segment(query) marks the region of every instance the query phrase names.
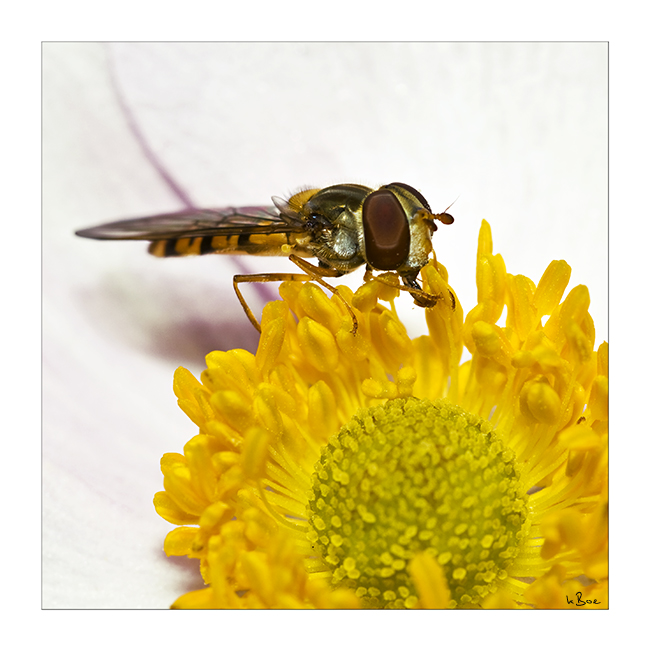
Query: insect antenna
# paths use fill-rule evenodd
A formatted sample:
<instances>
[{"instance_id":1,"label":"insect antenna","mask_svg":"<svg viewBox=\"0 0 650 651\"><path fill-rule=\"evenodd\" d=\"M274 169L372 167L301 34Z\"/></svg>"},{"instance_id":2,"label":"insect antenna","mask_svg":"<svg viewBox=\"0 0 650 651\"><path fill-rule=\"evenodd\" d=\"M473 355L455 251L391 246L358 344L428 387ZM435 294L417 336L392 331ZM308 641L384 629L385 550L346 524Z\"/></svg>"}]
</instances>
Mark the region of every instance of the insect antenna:
<instances>
[{"instance_id":1,"label":"insect antenna","mask_svg":"<svg viewBox=\"0 0 650 651\"><path fill-rule=\"evenodd\" d=\"M452 205L457 201L458 197L441 213L437 214L429 212L423 217L427 222L432 232L437 231L437 226L435 223L436 219L444 224L449 225L454 223L454 218L447 212Z\"/></svg>"}]
</instances>

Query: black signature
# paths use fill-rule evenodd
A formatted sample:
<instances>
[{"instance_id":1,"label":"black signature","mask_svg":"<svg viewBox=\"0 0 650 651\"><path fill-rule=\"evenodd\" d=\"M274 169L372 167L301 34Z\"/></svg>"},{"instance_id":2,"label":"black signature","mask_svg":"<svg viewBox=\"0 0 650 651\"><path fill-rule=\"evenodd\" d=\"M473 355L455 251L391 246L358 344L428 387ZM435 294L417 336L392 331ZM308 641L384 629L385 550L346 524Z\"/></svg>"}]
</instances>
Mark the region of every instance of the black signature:
<instances>
[{"instance_id":1,"label":"black signature","mask_svg":"<svg viewBox=\"0 0 650 651\"><path fill-rule=\"evenodd\" d=\"M584 601L582 599L582 592L576 592L576 598L577 602L575 602L566 595L567 604L571 604L577 606L594 605L598 605L602 604L596 599L588 599Z\"/></svg>"}]
</instances>

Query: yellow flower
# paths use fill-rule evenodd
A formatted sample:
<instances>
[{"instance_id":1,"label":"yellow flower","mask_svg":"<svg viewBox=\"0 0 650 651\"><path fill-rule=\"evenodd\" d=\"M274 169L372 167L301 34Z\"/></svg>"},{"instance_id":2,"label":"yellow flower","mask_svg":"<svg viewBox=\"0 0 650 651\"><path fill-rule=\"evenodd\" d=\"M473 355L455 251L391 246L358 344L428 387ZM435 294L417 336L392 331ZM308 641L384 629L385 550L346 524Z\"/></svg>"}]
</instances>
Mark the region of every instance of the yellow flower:
<instances>
[{"instance_id":1,"label":"yellow flower","mask_svg":"<svg viewBox=\"0 0 650 651\"><path fill-rule=\"evenodd\" d=\"M206 588L179 597L174 608L282 608L407 607L562 608L607 606L607 481L608 355L606 342L594 351L595 334L586 286L575 287L562 302L571 271L564 261L551 262L537 286L526 277L507 274L502 256L493 254L490 228L484 221L479 237L477 265L478 304L466 316L449 288L445 267L432 263L423 269L424 290L441 296L435 307L424 310L430 334L410 340L391 303L397 292L389 277L364 284L355 294L339 285L340 294L354 309L360 327L351 335L351 316L339 297L328 298L318 286L293 282L281 285L282 299L265 306L257 355L241 350L209 353L200 383L183 367L176 371L174 387L180 406L200 429L182 454L166 454L161 461L165 488L153 500L159 515L177 526L165 539L165 553L199 558ZM460 365L463 345L472 358ZM496 324L507 306L506 327ZM392 310L379 304L378 299L390 301Z\"/></svg>"}]
</instances>

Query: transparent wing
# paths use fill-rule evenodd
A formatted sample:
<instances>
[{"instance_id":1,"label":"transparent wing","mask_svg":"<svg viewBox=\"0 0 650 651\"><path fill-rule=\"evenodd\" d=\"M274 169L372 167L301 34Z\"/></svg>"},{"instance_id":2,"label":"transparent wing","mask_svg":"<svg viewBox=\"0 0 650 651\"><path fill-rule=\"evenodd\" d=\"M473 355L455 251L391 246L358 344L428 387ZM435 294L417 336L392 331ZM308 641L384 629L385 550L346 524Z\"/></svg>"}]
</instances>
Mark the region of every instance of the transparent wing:
<instances>
[{"instance_id":1,"label":"transparent wing","mask_svg":"<svg viewBox=\"0 0 650 651\"><path fill-rule=\"evenodd\" d=\"M251 206L235 208L189 210L173 213L118 221L76 231L78 236L94 239L121 240L146 240L150 241L184 237L249 234L267 234L303 231L303 222L296 213L284 214L273 206Z\"/></svg>"}]
</instances>

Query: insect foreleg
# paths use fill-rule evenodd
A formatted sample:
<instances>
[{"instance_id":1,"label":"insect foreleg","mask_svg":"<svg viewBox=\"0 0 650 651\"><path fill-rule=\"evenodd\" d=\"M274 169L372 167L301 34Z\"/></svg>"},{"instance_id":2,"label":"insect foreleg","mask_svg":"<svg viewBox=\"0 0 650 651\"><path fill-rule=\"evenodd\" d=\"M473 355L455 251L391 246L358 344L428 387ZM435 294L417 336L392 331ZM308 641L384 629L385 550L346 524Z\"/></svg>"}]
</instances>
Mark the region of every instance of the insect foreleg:
<instances>
[{"instance_id":1,"label":"insect foreleg","mask_svg":"<svg viewBox=\"0 0 650 651\"><path fill-rule=\"evenodd\" d=\"M426 292L420 288L412 287L408 286L405 282L400 288L408 292L414 297L414 301L416 305L427 308L435 306L439 300L443 298L443 294L431 294ZM455 311L456 303L455 295L449 288L448 291L451 303L451 309Z\"/></svg>"},{"instance_id":2,"label":"insect foreleg","mask_svg":"<svg viewBox=\"0 0 650 651\"><path fill-rule=\"evenodd\" d=\"M431 294L424 291L414 279L410 284L405 278L402 278L403 283L397 287L411 294L414 298L415 304L421 307L433 307L437 304L438 300L442 299L442 295L438 294ZM392 287L396 287L396 274L380 274L382 275L363 278L367 281L371 278Z\"/></svg>"},{"instance_id":3,"label":"insect foreleg","mask_svg":"<svg viewBox=\"0 0 650 651\"><path fill-rule=\"evenodd\" d=\"M355 335L358 329L358 322L352 308L335 287L329 284L323 280L323 276L330 277L339 277L343 274L339 271L316 266L299 257L294 254L290 254L289 259L308 275L310 279L318 283L340 298L347 309L352 319L353 324L351 334Z\"/></svg>"},{"instance_id":4,"label":"insect foreleg","mask_svg":"<svg viewBox=\"0 0 650 651\"><path fill-rule=\"evenodd\" d=\"M405 290L413 296L415 304L421 307L434 307L439 300L442 299L442 295L438 294L431 294L426 292L419 287L414 287L409 285L404 282L400 287L401 290Z\"/></svg>"}]
</instances>

